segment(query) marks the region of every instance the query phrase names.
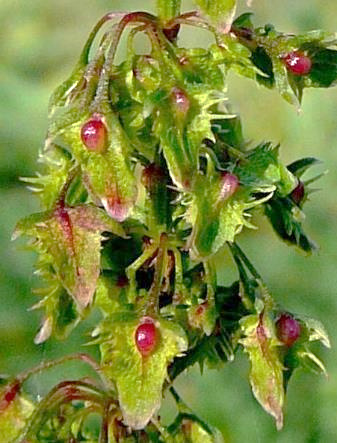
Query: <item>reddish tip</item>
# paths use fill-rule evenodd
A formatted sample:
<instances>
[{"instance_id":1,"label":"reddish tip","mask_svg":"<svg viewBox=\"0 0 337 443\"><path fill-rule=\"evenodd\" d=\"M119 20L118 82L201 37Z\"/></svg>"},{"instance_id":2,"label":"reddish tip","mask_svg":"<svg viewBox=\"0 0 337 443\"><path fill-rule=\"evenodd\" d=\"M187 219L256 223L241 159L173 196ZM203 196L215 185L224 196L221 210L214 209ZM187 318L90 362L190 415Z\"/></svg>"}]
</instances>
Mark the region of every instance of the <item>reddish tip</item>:
<instances>
[{"instance_id":1,"label":"reddish tip","mask_svg":"<svg viewBox=\"0 0 337 443\"><path fill-rule=\"evenodd\" d=\"M90 151L97 152L101 152L105 150L107 145L108 134L107 133L107 129L104 123L101 118L97 116L89 120L82 126L81 131L81 137L82 141L86 148Z\"/></svg>"},{"instance_id":2,"label":"reddish tip","mask_svg":"<svg viewBox=\"0 0 337 443\"><path fill-rule=\"evenodd\" d=\"M225 200L232 196L237 190L239 186L239 180L237 176L231 173L227 172L223 172L221 176L221 183L220 198L221 200Z\"/></svg>"},{"instance_id":3,"label":"reddish tip","mask_svg":"<svg viewBox=\"0 0 337 443\"><path fill-rule=\"evenodd\" d=\"M312 66L312 62L311 58L306 55L302 52L298 51L292 51L287 54L282 58L288 70L295 75L301 76L308 74L311 70Z\"/></svg>"},{"instance_id":4,"label":"reddish tip","mask_svg":"<svg viewBox=\"0 0 337 443\"><path fill-rule=\"evenodd\" d=\"M119 222L123 222L127 218L129 211L129 206L126 202L121 200L118 196L109 196L111 197L103 198L101 199L104 207L110 216L114 219Z\"/></svg>"}]
</instances>

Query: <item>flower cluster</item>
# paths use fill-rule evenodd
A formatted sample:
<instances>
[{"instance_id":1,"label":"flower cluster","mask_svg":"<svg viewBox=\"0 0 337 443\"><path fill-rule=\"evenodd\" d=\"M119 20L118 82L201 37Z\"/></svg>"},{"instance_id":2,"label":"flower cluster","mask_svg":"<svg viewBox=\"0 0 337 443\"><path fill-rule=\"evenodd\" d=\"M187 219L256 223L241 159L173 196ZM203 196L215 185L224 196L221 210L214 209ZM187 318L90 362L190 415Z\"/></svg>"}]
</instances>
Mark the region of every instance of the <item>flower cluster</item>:
<instances>
[{"instance_id":1,"label":"flower cluster","mask_svg":"<svg viewBox=\"0 0 337 443\"><path fill-rule=\"evenodd\" d=\"M52 95L49 108L49 124L45 145L40 155L45 167L44 175L26 179L39 195L44 211L27 217L18 223L13 237L25 235L33 239L31 245L38 254L37 269L44 282L38 293L42 297L34 307L43 310L42 325L34 341L40 344L53 335L63 340L94 308L100 310L101 318L92 333L91 344L99 347L101 358L98 363L82 354L71 357L86 361L96 372L98 380L66 381L54 387L47 397L35 405L20 389L34 369L7 382L0 392L0 432L10 436L8 441L43 442L51 441L150 442L221 441L220 433L202 421L186 406L172 386L174 378L194 363L216 367L233 358L240 347L248 354L251 364L250 381L256 400L275 418L278 429L282 427L284 395L291 373L298 367L311 365L324 372L324 366L309 349L309 341L319 340L328 347L329 342L323 328L318 322L285 312L272 298L260 276L236 242L242 229L255 227L252 222L255 208L262 210L279 237L310 254L316 247L303 230L303 206L310 191L309 182L301 177L318 160L308 157L284 166L279 157L279 147L266 142L250 147L244 138L239 117L231 112L226 96L226 78L230 69L269 87L276 87L285 99L299 107L304 87L329 87L337 80L337 53L333 36L319 31L297 36L279 33L269 26L255 29L248 13L233 20L235 2L221 0L216 2L197 1L200 11L171 14L168 7L173 2L158 2L159 17L143 12L134 12L121 16L110 12L94 28L70 77ZM178 32L184 24L207 28L216 41L207 49L179 47ZM214 256L220 250L231 255L238 271L238 279L229 288L218 285L217 273L226 271L217 268ZM163 427L157 414L165 390L170 390L177 404L178 415L171 425ZM102 417L100 437L85 429L85 421L94 412ZM146 34L151 46L149 53L139 55L134 48L134 41L140 33ZM125 58L118 65L115 60L118 43L125 30L129 30ZM46 368L59 362L44 364Z\"/></svg>"}]
</instances>

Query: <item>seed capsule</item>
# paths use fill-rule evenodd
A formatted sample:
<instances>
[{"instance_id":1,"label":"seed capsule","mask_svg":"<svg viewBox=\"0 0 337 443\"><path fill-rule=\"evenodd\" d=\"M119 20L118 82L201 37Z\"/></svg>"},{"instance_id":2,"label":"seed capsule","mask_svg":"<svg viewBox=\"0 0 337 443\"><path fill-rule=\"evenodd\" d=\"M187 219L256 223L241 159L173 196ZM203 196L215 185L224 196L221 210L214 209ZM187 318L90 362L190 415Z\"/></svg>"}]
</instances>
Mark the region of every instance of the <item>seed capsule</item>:
<instances>
[{"instance_id":1,"label":"seed capsule","mask_svg":"<svg viewBox=\"0 0 337 443\"><path fill-rule=\"evenodd\" d=\"M294 343L299 337L301 333L301 328L299 322L293 317L289 314L285 313L280 316L276 323L276 327L277 335L280 341L285 345L289 347L293 345Z\"/></svg>"},{"instance_id":2,"label":"seed capsule","mask_svg":"<svg viewBox=\"0 0 337 443\"><path fill-rule=\"evenodd\" d=\"M287 54L282 58L288 70L295 75L301 76L309 73L312 67L312 62L311 58L307 56L303 53L299 51L292 51Z\"/></svg>"},{"instance_id":3,"label":"seed capsule","mask_svg":"<svg viewBox=\"0 0 337 443\"><path fill-rule=\"evenodd\" d=\"M94 117L86 122L81 129L81 137L82 141L88 150L96 152L101 152L106 149L108 136L107 129L103 121L98 117Z\"/></svg>"},{"instance_id":4,"label":"seed capsule","mask_svg":"<svg viewBox=\"0 0 337 443\"><path fill-rule=\"evenodd\" d=\"M157 345L158 337L157 329L153 320L151 317L144 317L142 322L137 328L135 334L135 339L136 345L138 349L142 356L146 356L152 353L156 346Z\"/></svg>"}]
</instances>

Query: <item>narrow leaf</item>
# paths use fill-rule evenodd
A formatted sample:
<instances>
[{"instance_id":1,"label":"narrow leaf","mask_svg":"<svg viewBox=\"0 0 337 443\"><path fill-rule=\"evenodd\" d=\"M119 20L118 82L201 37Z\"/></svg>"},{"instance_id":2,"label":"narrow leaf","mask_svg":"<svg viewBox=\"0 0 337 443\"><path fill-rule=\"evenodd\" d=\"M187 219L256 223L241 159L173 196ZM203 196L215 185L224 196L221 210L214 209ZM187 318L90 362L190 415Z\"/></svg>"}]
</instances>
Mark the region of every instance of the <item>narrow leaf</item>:
<instances>
[{"instance_id":1,"label":"narrow leaf","mask_svg":"<svg viewBox=\"0 0 337 443\"><path fill-rule=\"evenodd\" d=\"M73 297L81 310L92 301L96 285L99 274L100 264L101 232L107 231L123 236L123 230L117 222L107 216L105 212L92 206L80 205L76 207L62 208L58 207L53 211L32 215L19 222L14 233L14 238L20 235L28 235L36 238L35 248L45 257L46 262L50 263L62 284Z\"/></svg>"},{"instance_id":2,"label":"narrow leaf","mask_svg":"<svg viewBox=\"0 0 337 443\"><path fill-rule=\"evenodd\" d=\"M249 354L251 365L250 378L253 394L265 410L275 418L277 429L281 429L283 425L283 414L282 410L284 399L283 376L283 367L281 363L278 351L278 342L275 338L271 320L268 319L266 314L261 314L255 317L255 321L252 322L254 316L250 316L251 320L249 322L243 319L242 326L245 337L241 341L245 351Z\"/></svg>"}]
</instances>

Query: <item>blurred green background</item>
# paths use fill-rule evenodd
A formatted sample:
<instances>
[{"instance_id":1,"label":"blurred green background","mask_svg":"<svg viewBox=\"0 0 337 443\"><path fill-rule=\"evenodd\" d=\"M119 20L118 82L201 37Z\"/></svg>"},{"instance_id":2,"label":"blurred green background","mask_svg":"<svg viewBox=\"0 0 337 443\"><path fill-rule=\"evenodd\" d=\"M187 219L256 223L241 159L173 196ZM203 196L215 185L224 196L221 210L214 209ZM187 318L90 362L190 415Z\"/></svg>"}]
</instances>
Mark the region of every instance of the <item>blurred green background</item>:
<instances>
[{"instance_id":1,"label":"blurred green background","mask_svg":"<svg viewBox=\"0 0 337 443\"><path fill-rule=\"evenodd\" d=\"M288 391L285 426L282 432L276 432L272 419L264 413L253 398L247 381L248 365L246 356L239 355L235 362L218 372L205 371L202 378L196 367L178 380L178 388L187 401L202 417L222 430L228 442L259 442L337 443L337 353L336 349L337 283L337 172L337 90L308 90L305 95L302 112L298 114L275 93L257 87L253 82L230 75L229 94L235 111L241 113L247 138L255 141L268 140L281 143L283 159L289 162L301 156L317 156L325 162L319 170L330 169L329 174L320 181L321 191L312 195L306 209L307 217L306 228L322 248L315 257L305 258L279 241L261 217L254 220L261 226L259 231L241 235L241 244L260 270L276 299L291 311L316 317L324 322L332 340L332 351L317 350L328 366L329 379L302 372L295 373ZM33 254L22 250L21 246L9 241L17 219L39 209L37 201L17 179L21 176L32 175L37 168L36 159L45 135L48 97L54 88L68 75L93 24L107 11L135 9L152 10L154 1L80 0L0 0L0 52L2 60L0 70L0 311L0 373L13 374L40 361L80 350L83 339L95 319L91 318L78 328L65 344L51 340L40 346L33 345L33 338L39 326L40 313L27 311L37 301L30 289L37 283L32 275ZM336 0L255 0L253 8L257 25L272 21L279 30L299 32L321 27L333 31L336 24L337 7ZM79 374L73 365L33 379L29 388L36 394L43 394L48 384L57 381L61 376L74 377ZM206 36L203 32L188 30L182 32L182 42L191 45L204 45ZM233 277L231 265L225 262L223 281L228 284ZM169 401L163 414L169 418L173 416L172 406ZM188 10L192 5L185 2L184 7ZM242 0L240 10L247 9Z\"/></svg>"}]
</instances>

